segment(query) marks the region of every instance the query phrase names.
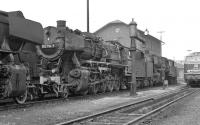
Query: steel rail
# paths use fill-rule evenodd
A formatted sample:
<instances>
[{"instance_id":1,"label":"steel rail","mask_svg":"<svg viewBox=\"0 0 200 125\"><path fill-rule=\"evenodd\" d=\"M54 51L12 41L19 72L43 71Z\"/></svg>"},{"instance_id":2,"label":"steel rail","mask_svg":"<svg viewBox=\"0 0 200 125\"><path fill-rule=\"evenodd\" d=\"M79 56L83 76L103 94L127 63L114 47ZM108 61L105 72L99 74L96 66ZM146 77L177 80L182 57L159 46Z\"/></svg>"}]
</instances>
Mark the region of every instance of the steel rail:
<instances>
[{"instance_id":1,"label":"steel rail","mask_svg":"<svg viewBox=\"0 0 200 125\"><path fill-rule=\"evenodd\" d=\"M135 106L143 103L148 103L153 101L158 98L164 98L164 97L179 93L179 92L183 91L188 90L187 87L185 87L175 90L173 90L170 92L163 93L163 94L151 97L142 97L144 98L135 102L131 102L130 104L130 101L128 105L126 101L126 104L124 103L119 106L114 107L107 109L103 111L97 112L93 114L88 115L74 119L67 121L55 124L56 125L67 125L80 122L85 120L94 118L100 116L110 113L114 112L115 111L123 109L131 106Z\"/></svg>"},{"instance_id":2,"label":"steel rail","mask_svg":"<svg viewBox=\"0 0 200 125\"><path fill-rule=\"evenodd\" d=\"M54 99L50 99L35 101L33 101L22 104L18 104L14 103L15 104L4 105L0 106L0 111L3 111L13 109L22 108L29 107L33 105L45 103L52 102L60 101L64 101L66 99L61 99L58 98Z\"/></svg>"},{"instance_id":3,"label":"steel rail","mask_svg":"<svg viewBox=\"0 0 200 125\"><path fill-rule=\"evenodd\" d=\"M145 114L140 116L137 118L133 120L128 122L129 123L122 124L124 125L128 125L135 124L143 120L148 117L152 116L154 114L159 112L165 108L166 108L176 102L179 101L184 98L194 93L199 92L199 90L195 90L191 92L186 94L187 95L184 95L174 100L167 103L168 104L162 105L162 106L155 109Z\"/></svg>"},{"instance_id":4,"label":"steel rail","mask_svg":"<svg viewBox=\"0 0 200 125\"><path fill-rule=\"evenodd\" d=\"M65 99L61 98L55 98L47 99L47 98L43 100L29 101L23 104L18 104L11 102L4 102L5 104L0 105L0 111L3 111L12 109L23 108L32 106L38 104L46 103L50 102L65 101L65 100L70 101L75 101L80 99L84 100L82 99L95 98L96 98L100 96L112 95L120 93L125 93L129 91L127 90L124 90L120 91L115 91L111 93L100 93L93 95L86 95L82 96L84 95L78 96L80 95L76 96L71 96ZM142 89L139 91L144 91L149 89ZM184 87L182 88L180 89L182 89L186 88ZM154 88L158 88L160 87L156 87Z\"/></svg>"},{"instance_id":5,"label":"steel rail","mask_svg":"<svg viewBox=\"0 0 200 125\"><path fill-rule=\"evenodd\" d=\"M113 107L115 108L105 110L101 112L96 113L89 115L81 117L76 119L70 120L69 121L56 124L54 125L66 125L71 124L85 120L95 117L103 115L109 113L122 109L126 107L132 106L135 105L146 102L152 101L155 99L152 98L148 98L150 99L145 99L141 101L135 102L131 104L126 105L122 105L118 107Z\"/></svg>"},{"instance_id":6,"label":"steel rail","mask_svg":"<svg viewBox=\"0 0 200 125\"><path fill-rule=\"evenodd\" d=\"M47 98L45 99L44 97L44 100L41 100L29 101L23 104L19 104L11 102L4 102L5 104L0 105L0 111L3 111L12 109L23 108L28 107L39 104L46 103L54 102L65 101L65 100L68 101L75 101L81 99L81 100L85 100L93 98L97 98L101 96L105 96L119 94L119 93L122 94L127 92L127 90L124 90L120 91L115 91L111 93L100 93L93 95L85 95L71 96L65 99L63 98L54 98L54 97L49 99Z\"/></svg>"}]
</instances>

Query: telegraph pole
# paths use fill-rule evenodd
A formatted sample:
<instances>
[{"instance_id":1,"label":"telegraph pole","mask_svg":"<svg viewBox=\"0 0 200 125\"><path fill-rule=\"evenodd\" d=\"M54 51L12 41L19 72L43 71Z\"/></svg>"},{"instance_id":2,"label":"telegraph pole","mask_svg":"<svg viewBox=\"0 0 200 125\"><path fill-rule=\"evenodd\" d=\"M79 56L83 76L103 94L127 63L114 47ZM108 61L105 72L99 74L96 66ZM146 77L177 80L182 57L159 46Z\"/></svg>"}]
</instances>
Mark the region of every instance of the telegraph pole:
<instances>
[{"instance_id":1,"label":"telegraph pole","mask_svg":"<svg viewBox=\"0 0 200 125\"><path fill-rule=\"evenodd\" d=\"M157 33L161 34L160 35L160 41L162 41L162 34L166 31L158 31Z\"/></svg>"},{"instance_id":2,"label":"telegraph pole","mask_svg":"<svg viewBox=\"0 0 200 125\"><path fill-rule=\"evenodd\" d=\"M158 31L157 33L161 34L160 35L161 47L161 57L162 55L162 45L166 44L162 41L162 34L166 31Z\"/></svg>"},{"instance_id":3,"label":"telegraph pole","mask_svg":"<svg viewBox=\"0 0 200 125\"><path fill-rule=\"evenodd\" d=\"M136 95L136 86L137 88L136 80L135 65L135 60L136 46L136 42L135 38L137 37L137 26L136 22L132 19L132 20L129 25L129 33L131 41L130 51L131 55L132 62L131 63L132 75L132 79L130 89L130 94L131 96Z\"/></svg>"},{"instance_id":4,"label":"telegraph pole","mask_svg":"<svg viewBox=\"0 0 200 125\"><path fill-rule=\"evenodd\" d=\"M89 0L87 0L87 32L89 32Z\"/></svg>"}]
</instances>

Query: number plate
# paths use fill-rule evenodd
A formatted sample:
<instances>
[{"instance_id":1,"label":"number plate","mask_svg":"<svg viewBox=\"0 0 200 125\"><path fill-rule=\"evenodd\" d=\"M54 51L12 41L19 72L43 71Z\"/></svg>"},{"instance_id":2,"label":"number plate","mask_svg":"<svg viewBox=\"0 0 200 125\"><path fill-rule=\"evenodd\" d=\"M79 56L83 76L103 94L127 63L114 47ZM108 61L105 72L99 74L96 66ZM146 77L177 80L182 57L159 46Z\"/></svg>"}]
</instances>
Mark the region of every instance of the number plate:
<instances>
[{"instance_id":1,"label":"number plate","mask_svg":"<svg viewBox=\"0 0 200 125\"><path fill-rule=\"evenodd\" d=\"M42 48L55 48L55 44L45 44L47 45L42 45Z\"/></svg>"}]
</instances>

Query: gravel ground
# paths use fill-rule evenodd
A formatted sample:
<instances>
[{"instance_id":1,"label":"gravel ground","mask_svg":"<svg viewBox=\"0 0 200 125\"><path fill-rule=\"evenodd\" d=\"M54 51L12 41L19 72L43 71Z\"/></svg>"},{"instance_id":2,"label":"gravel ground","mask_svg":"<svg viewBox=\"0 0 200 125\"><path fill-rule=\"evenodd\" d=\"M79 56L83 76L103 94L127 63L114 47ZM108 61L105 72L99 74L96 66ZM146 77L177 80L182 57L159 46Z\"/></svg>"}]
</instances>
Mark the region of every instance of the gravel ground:
<instances>
[{"instance_id":1,"label":"gravel ground","mask_svg":"<svg viewBox=\"0 0 200 125\"><path fill-rule=\"evenodd\" d=\"M135 101L141 99L146 96L151 96L159 94L180 88L180 87L176 87L172 86L174 87L170 87L165 90L163 90L159 88L151 90L141 91L143 92L137 92L138 95L130 98L129 93L124 93L116 95L108 96L109 95L102 97L102 96L97 98L83 99L71 101L70 100L66 100L62 102L58 102L43 104L39 104L31 107L18 109L8 110L10 111L4 111L0 112L0 125L40 125L53 124L75 118L95 112L99 111L118 105L132 101Z\"/></svg>"},{"instance_id":2,"label":"gravel ground","mask_svg":"<svg viewBox=\"0 0 200 125\"><path fill-rule=\"evenodd\" d=\"M185 98L179 102L176 103L171 106L167 109L161 113L157 115L158 116L154 118L146 121L144 124L140 124L143 125L163 125L200 125L200 92L196 93L198 94L194 94Z\"/></svg>"}]
</instances>

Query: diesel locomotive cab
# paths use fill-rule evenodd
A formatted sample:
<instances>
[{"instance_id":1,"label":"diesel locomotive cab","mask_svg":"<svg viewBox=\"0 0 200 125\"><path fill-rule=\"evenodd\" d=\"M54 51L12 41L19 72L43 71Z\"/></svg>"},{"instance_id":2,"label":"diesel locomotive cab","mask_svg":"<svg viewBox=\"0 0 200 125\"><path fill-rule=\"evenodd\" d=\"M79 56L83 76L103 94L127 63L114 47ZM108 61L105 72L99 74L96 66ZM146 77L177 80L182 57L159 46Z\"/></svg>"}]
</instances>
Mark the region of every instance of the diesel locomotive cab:
<instances>
[{"instance_id":1,"label":"diesel locomotive cab","mask_svg":"<svg viewBox=\"0 0 200 125\"><path fill-rule=\"evenodd\" d=\"M42 32L42 28L40 24L36 22L25 19L22 12L21 11L11 12L6 12L0 11L0 97L1 99L10 98L14 98L17 102L18 103L24 103L27 97L27 72L28 70L26 66L21 62L19 57L19 53L21 53L25 44L29 42L36 44L40 44L42 40L42 36L39 34Z\"/></svg>"}]
</instances>

